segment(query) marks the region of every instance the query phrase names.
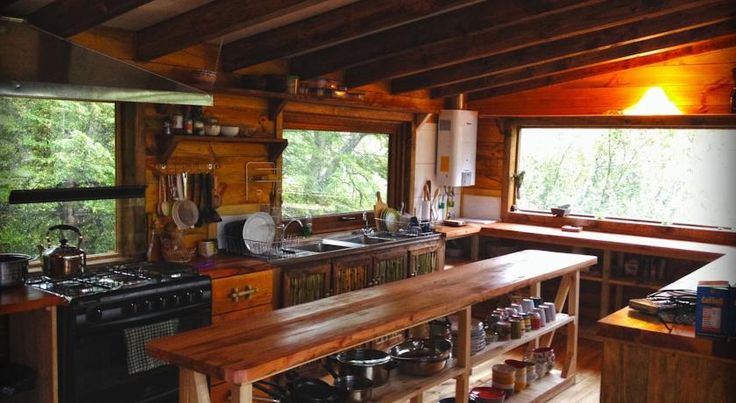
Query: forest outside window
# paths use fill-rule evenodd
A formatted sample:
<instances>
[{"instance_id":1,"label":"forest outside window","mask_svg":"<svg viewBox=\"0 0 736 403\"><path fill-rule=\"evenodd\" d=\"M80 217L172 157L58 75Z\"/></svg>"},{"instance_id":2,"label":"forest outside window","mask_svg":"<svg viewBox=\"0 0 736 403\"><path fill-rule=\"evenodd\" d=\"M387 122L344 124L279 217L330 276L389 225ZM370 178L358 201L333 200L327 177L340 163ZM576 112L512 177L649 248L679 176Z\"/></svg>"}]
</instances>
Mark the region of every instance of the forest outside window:
<instances>
[{"instance_id":1,"label":"forest outside window","mask_svg":"<svg viewBox=\"0 0 736 403\"><path fill-rule=\"evenodd\" d=\"M701 128L582 128L522 127L519 131L517 150L515 209L520 212L549 212L551 207L569 204L572 215L597 218L612 218L669 225L673 224L732 229L736 228L736 204L733 199L736 189L732 173L736 171L736 136L732 129Z\"/></svg>"},{"instance_id":2,"label":"forest outside window","mask_svg":"<svg viewBox=\"0 0 736 403\"><path fill-rule=\"evenodd\" d=\"M376 191L380 191L385 197L388 188L389 134L349 131L287 129L283 131L283 137L289 140L289 145L283 154L283 202L282 211L284 216L301 217L309 214L314 216L349 213L374 209Z\"/></svg>"},{"instance_id":3,"label":"forest outside window","mask_svg":"<svg viewBox=\"0 0 736 403\"><path fill-rule=\"evenodd\" d=\"M36 245L43 242L48 228L61 223L78 227L84 236L83 249L91 256L118 252L116 200L96 200L23 204L7 204L9 193L15 189L72 188L110 186L116 185L116 107L115 103L69 101L5 97L0 99L0 169L3 173L0 177L0 208L3 218L0 222L0 251L38 255ZM52 235L52 244L58 238Z\"/></svg>"}]
</instances>

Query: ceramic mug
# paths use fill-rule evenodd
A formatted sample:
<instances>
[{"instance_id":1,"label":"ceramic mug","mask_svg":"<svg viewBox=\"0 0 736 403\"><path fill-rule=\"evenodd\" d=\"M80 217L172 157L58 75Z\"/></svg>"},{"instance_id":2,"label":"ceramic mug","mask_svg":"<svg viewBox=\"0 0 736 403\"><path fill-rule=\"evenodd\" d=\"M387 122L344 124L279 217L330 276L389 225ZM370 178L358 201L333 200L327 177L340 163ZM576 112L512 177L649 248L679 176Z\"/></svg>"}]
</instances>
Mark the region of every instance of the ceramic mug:
<instances>
[{"instance_id":1,"label":"ceramic mug","mask_svg":"<svg viewBox=\"0 0 736 403\"><path fill-rule=\"evenodd\" d=\"M553 347L541 347L533 350L532 356L532 360L535 364L535 372L537 372L538 378L540 378L550 372L550 371L554 366L555 358L555 353Z\"/></svg>"}]
</instances>

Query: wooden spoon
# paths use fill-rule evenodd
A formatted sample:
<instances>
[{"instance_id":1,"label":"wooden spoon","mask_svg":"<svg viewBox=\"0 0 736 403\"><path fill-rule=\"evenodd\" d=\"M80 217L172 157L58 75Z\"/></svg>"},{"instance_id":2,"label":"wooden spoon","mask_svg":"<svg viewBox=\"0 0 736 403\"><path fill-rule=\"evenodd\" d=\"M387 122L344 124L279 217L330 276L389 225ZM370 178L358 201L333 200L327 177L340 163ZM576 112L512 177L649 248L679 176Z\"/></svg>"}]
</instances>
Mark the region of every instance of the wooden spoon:
<instances>
[{"instance_id":1,"label":"wooden spoon","mask_svg":"<svg viewBox=\"0 0 736 403\"><path fill-rule=\"evenodd\" d=\"M170 183L166 183L171 180L168 175L166 175L161 177L162 194L161 211L163 216L169 216L171 213L171 202L169 201L168 194L170 190L167 186Z\"/></svg>"}]
</instances>

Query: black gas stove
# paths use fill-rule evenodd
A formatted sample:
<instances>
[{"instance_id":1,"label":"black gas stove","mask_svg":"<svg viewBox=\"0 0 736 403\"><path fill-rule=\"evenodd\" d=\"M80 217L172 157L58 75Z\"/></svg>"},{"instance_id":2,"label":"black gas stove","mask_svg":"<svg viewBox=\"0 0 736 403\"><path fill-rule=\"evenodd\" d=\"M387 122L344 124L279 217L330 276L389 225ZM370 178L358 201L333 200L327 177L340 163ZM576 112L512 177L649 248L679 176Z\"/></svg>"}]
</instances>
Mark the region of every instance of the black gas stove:
<instances>
[{"instance_id":1,"label":"black gas stove","mask_svg":"<svg viewBox=\"0 0 736 403\"><path fill-rule=\"evenodd\" d=\"M106 266L88 271L76 277L69 279L53 279L43 276L31 278L27 281L28 285L62 297L69 301L73 301L81 297L91 297L103 294L120 294L134 292L136 288L159 288L167 283L184 283L201 278L191 266L172 263L158 263L140 262Z\"/></svg>"},{"instance_id":2,"label":"black gas stove","mask_svg":"<svg viewBox=\"0 0 736 403\"><path fill-rule=\"evenodd\" d=\"M178 391L178 370L145 354L145 344L151 339L171 335L210 324L211 308L211 283L209 277L200 275L190 266L170 263L143 263L108 266L91 270L75 278L60 280L39 277L28 280L27 285L64 297L69 303L58 307L59 369L59 394L61 403L76 403L99 402L102 395L107 402L131 403L176 402Z\"/></svg>"}]
</instances>

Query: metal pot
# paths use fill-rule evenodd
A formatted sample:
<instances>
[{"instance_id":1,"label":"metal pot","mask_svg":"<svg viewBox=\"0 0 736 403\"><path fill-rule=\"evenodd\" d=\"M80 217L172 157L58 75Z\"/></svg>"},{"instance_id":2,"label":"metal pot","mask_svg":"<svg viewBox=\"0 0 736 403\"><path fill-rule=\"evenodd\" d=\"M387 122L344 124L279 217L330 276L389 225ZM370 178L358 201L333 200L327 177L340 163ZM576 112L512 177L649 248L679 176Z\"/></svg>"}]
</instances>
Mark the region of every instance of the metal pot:
<instances>
[{"instance_id":1,"label":"metal pot","mask_svg":"<svg viewBox=\"0 0 736 403\"><path fill-rule=\"evenodd\" d=\"M391 357L399 362L399 371L406 374L417 376L428 376L440 372L445 366L450 356L452 345L451 340L436 338L430 338L428 339L410 339L402 343L392 347L390 351Z\"/></svg>"},{"instance_id":2,"label":"metal pot","mask_svg":"<svg viewBox=\"0 0 736 403\"><path fill-rule=\"evenodd\" d=\"M348 402L355 403L367 402L371 400L372 396L372 389L374 385L373 381L362 376L352 375L338 375L328 364L323 366L334 379L333 385L337 388L346 390Z\"/></svg>"},{"instance_id":3,"label":"metal pot","mask_svg":"<svg viewBox=\"0 0 736 403\"><path fill-rule=\"evenodd\" d=\"M45 250L42 245L37 245L41 255L44 275L54 279L62 279L75 277L83 273L86 265L86 253L80 248L83 238L78 228L70 225L57 225L49 228L46 235L47 248ZM50 233L55 230L63 231L67 230L75 232L78 237L76 246L67 245L68 240L63 237L63 232L58 246L52 248L50 237Z\"/></svg>"},{"instance_id":4,"label":"metal pot","mask_svg":"<svg viewBox=\"0 0 736 403\"><path fill-rule=\"evenodd\" d=\"M340 353L333 357L330 357L330 364L336 364L339 375L353 375L366 378L372 381L375 388L383 385L388 382L390 375L390 371L398 366L397 361L392 361L390 355L379 350L359 348L350 350Z\"/></svg>"},{"instance_id":5,"label":"metal pot","mask_svg":"<svg viewBox=\"0 0 736 403\"><path fill-rule=\"evenodd\" d=\"M0 288L3 288L20 285L24 285L28 272L28 262L33 259L31 256L23 254L9 253L0 253Z\"/></svg>"}]
</instances>

